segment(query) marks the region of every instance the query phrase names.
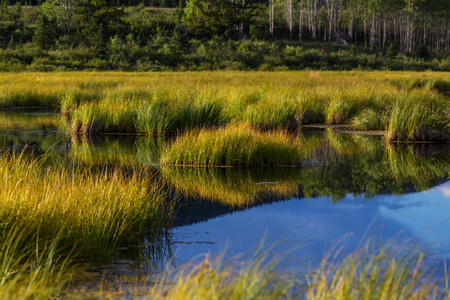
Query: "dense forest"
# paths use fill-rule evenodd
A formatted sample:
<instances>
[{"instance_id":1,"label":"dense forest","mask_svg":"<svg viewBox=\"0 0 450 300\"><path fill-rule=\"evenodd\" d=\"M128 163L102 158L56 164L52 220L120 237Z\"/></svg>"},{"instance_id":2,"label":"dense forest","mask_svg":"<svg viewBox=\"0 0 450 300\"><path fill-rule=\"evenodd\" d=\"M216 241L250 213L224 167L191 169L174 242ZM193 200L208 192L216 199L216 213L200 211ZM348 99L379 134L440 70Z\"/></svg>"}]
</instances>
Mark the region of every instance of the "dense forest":
<instances>
[{"instance_id":1,"label":"dense forest","mask_svg":"<svg viewBox=\"0 0 450 300\"><path fill-rule=\"evenodd\" d=\"M227 69L253 70L316 69L369 69L450 70L450 0L220 0L118 0L114 1L96 0L0 0L0 70L77 70L81 69L114 70L204 70Z\"/></svg>"}]
</instances>

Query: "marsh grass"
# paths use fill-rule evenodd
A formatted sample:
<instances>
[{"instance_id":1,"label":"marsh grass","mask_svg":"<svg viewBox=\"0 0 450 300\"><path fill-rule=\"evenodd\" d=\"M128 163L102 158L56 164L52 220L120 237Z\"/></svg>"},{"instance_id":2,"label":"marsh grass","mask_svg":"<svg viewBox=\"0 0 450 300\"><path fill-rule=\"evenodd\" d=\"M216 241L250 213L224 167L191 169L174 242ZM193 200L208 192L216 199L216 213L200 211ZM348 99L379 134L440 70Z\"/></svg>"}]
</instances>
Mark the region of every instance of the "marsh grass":
<instances>
[{"instance_id":1,"label":"marsh grass","mask_svg":"<svg viewBox=\"0 0 450 300\"><path fill-rule=\"evenodd\" d=\"M164 164L183 165L212 166L265 166L288 165L300 165L302 141L291 136L282 131L262 132L254 130L248 125L231 125L215 130L204 129L188 131L179 136L170 146L165 149L161 160Z\"/></svg>"},{"instance_id":2,"label":"marsh grass","mask_svg":"<svg viewBox=\"0 0 450 300\"><path fill-rule=\"evenodd\" d=\"M44 106L59 109L69 120L73 118L73 133L117 133L172 134L194 128L214 127L228 123L249 123L257 129L295 129L301 124L317 123L344 124L363 129L382 128L386 117L388 122L401 123L398 119L399 111L403 111L403 107L417 111L418 117L425 118L431 113L429 109L424 110L421 102L410 101L407 105L402 104L404 98L415 98L417 93L422 92L432 105L438 107L445 97L437 97L439 93L448 93L449 73L373 72L321 72L319 77L311 77L309 72L244 73L240 72L168 73L98 73L79 72L75 73L54 73L0 74L0 107L21 106ZM399 139L409 139L407 132L410 128L401 128L395 123L392 135ZM442 124L426 121L435 129L442 133ZM433 139L434 134L422 135L421 139ZM375 118L372 112L381 113L381 121Z\"/></svg>"},{"instance_id":3,"label":"marsh grass","mask_svg":"<svg viewBox=\"0 0 450 300\"><path fill-rule=\"evenodd\" d=\"M43 299L54 298L60 295L74 278L80 276L74 273L79 270L70 260L70 256L61 256L60 241L59 234L52 238L42 237L36 232L32 232L28 230L23 226L19 226L11 227L3 225L0 228L1 239L0 244L0 297L4 299Z\"/></svg>"},{"instance_id":4,"label":"marsh grass","mask_svg":"<svg viewBox=\"0 0 450 300\"><path fill-rule=\"evenodd\" d=\"M157 230L165 227L170 220L170 211L166 211L164 197L158 185L148 176L137 171L130 174L123 173L120 169L104 171L87 168L83 170L55 165L46 165L43 159L33 159L20 155L16 157L2 157L0 169L2 176L0 180L2 202L0 206L0 216L5 226L13 228L19 227L28 232L38 232L42 238L56 236L58 232L61 237L61 248L71 249L76 247L81 257L105 259L119 246L139 240L144 225L151 229Z\"/></svg>"},{"instance_id":5,"label":"marsh grass","mask_svg":"<svg viewBox=\"0 0 450 300\"><path fill-rule=\"evenodd\" d=\"M391 249L387 246L374 253L363 248L344 258L343 263L334 263L333 258L334 253L330 253L322 262L320 267L308 278L305 295L306 299L419 299L440 298L445 296L445 287L430 276L430 271L423 266L424 254L407 254L399 257L399 253L395 249Z\"/></svg>"},{"instance_id":6,"label":"marsh grass","mask_svg":"<svg viewBox=\"0 0 450 300\"><path fill-rule=\"evenodd\" d=\"M290 299L293 293L292 290L296 283L292 275L276 271L275 269L278 263L276 259L270 259L268 251L265 252L260 249L255 251L254 255L246 261L240 261L236 258L227 260L222 256L216 258L206 255L202 261L188 264L179 270L174 274L167 274L156 284L151 289L147 294L151 297L169 299L281 299Z\"/></svg>"},{"instance_id":7,"label":"marsh grass","mask_svg":"<svg viewBox=\"0 0 450 300\"><path fill-rule=\"evenodd\" d=\"M377 111L371 108L367 108L355 116L351 121L351 127L356 130L362 130L366 131L371 130L385 130L387 122L384 112Z\"/></svg>"},{"instance_id":8,"label":"marsh grass","mask_svg":"<svg viewBox=\"0 0 450 300\"><path fill-rule=\"evenodd\" d=\"M249 259L242 260L238 256L227 260L220 256L213 258L208 255L199 262L189 263L173 273L168 273L144 295L152 298L177 299L316 299L322 300L337 299L442 299L447 296L444 280L440 282L431 276L431 272L423 266L425 258L423 254L398 251L394 245L375 250L372 245L366 245L338 261L340 249L336 248L324 258L318 269L309 272L300 268L293 271L280 271L281 262L278 258L268 259L273 255L268 252L258 252Z\"/></svg>"},{"instance_id":9,"label":"marsh grass","mask_svg":"<svg viewBox=\"0 0 450 300\"><path fill-rule=\"evenodd\" d=\"M179 102L163 100L156 100L137 109L136 132L150 135L155 134L172 134L194 128L209 127L221 125L223 123L222 108L221 104L216 101L186 102Z\"/></svg>"},{"instance_id":10,"label":"marsh grass","mask_svg":"<svg viewBox=\"0 0 450 300\"><path fill-rule=\"evenodd\" d=\"M321 123L325 123L326 113L326 108L327 104L325 99L319 95L308 92L307 91L306 95L299 95L296 105L297 106L296 113L296 119L298 123L302 124Z\"/></svg>"},{"instance_id":11,"label":"marsh grass","mask_svg":"<svg viewBox=\"0 0 450 300\"><path fill-rule=\"evenodd\" d=\"M71 115L72 123L71 129L74 134L78 133L85 134L108 133L136 133L135 122L137 115L136 109L133 103L127 102L112 103L106 102L100 102L100 104L90 102L82 104L75 109Z\"/></svg>"},{"instance_id":12,"label":"marsh grass","mask_svg":"<svg viewBox=\"0 0 450 300\"><path fill-rule=\"evenodd\" d=\"M120 247L139 244L146 234L147 239L160 236L170 225L173 217L173 204L168 201L153 173L138 169L108 168L67 165L62 161L54 161L55 157L45 156L34 159L23 152L10 154L3 153L0 157L0 220L0 298L24 299L35 298L43 299L61 297L73 282L85 276L85 266L108 262L116 256ZM71 298L82 297L75 293Z\"/></svg>"},{"instance_id":13,"label":"marsh grass","mask_svg":"<svg viewBox=\"0 0 450 300\"><path fill-rule=\"evenodd\" d=\"M394 103L390 116L386 139L390 141L446 141L450 140L450 103L448 98L428 93L417 91L408 95L399 96Z\"/></svg>"}]
</instances>

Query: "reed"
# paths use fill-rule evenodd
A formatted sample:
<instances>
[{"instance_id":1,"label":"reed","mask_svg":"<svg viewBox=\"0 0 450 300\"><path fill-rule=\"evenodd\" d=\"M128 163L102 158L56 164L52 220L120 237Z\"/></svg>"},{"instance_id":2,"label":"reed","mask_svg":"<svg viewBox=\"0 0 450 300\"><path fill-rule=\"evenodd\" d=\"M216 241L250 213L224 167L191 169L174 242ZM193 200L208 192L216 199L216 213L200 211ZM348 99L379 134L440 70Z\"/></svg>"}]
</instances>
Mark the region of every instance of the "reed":
<instances>
[{"instance_id":1,"label":"reed","mask_svg":"<svg viewBox=\"0 0 450 300\"><path fill-rule=\"evenodd\" d=\"M259 252L254 256L244 261L238 259L226 260L221 256L214 258L208 255L201 261L184 266L174 274L167 274L145 294L150 298L179 299L316 299L322 300L335 299L442 299L448 296L443 282L432 278L429 271L422 266L424 259L424 254L400 255L388 247L378 249L378 253L365 246L344 258L342 263L332 259L338 254L337 248L325 258L318 269L310 272L299 268L292 272L283 272L277 267L280 263L276 258L270 261L268 252Z\"/></svg>"},{"instance_id":2,"label":"reed","mask_svg":"<svg viewBox=\"0 0 450 300\"><path fill-rule=\"evenodd\" d=\"M275 271L278 261L269 259L269 253L257 250L254 256L246 261L242 262L238 260L226 260L222 257L214 258L208 255L201 261L186 266L179 270L174 274L168 274L161 280L151 288L147 295L152 298L177 299L291 299L293 292L292 290L296 283L295 279L289 274L285 274Z\"/></svg>"},{"instance_id":3,"label":"reed","mask_svg":"<svg viewBox=\"0 0 450 300\"><path fill-rule=\"evenodd\" d=\"M137 109L136 132L148 134L173 134L177 132L195 128L217 126L223 124L222 108L218 101L204 101L200 102L182 101L177 102L173 101L169 101L165 100L157 100L151 103L144 105Z\"/></svg>"},{"instance_id":4,"label":"reed","mask_svg":"<svg viewBox=\"0 0 450 300\"><path fill-rule=\"evenodd\" d=\"M188 131L180 136L168 147L164 151L161 161L166 164L208 166L265 166L288 165L299 165L301 156L301 145L302 141L294 138L281 131L261 132L252 130L250 126L245 125L231 125L215 130L209 130L205 129Z\"/></svg>"},{"instance_id":5,"label":"reed","mask_svg":"<svg viewBox=\"0 0 450 300\"><path fill-rule=\"evenodd\" d=\"M62 114L72 120L73 131L79 133L121 133L172 134L194 128L213 127L230 123L249 123L260 129L272 129L276 128L295 129L301 124L318 123L353 125L354 128L366 130L383 129L386 123L394 123L388 133L391 138L402 140L436 140L433 133L421 134L429 126L442 136L446 124L442 124L448 116L448 99L447 92L450 80L449 73L375 72L321 72L319 77L311 76L309 72L278 72L271 73L257 72L251 73L235 72L163 73L99 73L78 72L74 73L54 73L0 74L0 107L21 106L45 106L60 109ZM420 119L417 132L420 138L410 137L410 125L403 125L402 116L407 116L410 111L417 115L414 119ZM444 105L444 115L437 111ZM416 102L417 97L425 100Z\"/></svg>"},{"instance_id":6,"label":"reed","mask_svg":"<svg viewBox=\"0 0 450 300\"><path fill-rule=\"evenodd\" d=\"M373 130L384 130L386 126L387 122L386 118L382 112L370 108L366 108L368 109L363 110L358 114L351 120L351 127L356 130L362 130L366 131Z\"/></svg>"},{"instance_id":7,"label":"reed","mask_svg":"<svg viewBox=\"0 0 450 300\"><path fill-rule=\"evenodd\" d=\"M389 121L386 138L389 141L450 141L450 103L446 97L442 97L429 93L416 91L408 95L399 96L396 100L393 106Z\"/></svg>"},{"instance_id":8,"label":"reed","mask_svg":"<svg viewBox=\"0 0 450 300\"><path fill-rule=\"evenodd\" d=\"M3 226L10 228L22 227L25 232L39 232L40 237L55 237L59 232L61 236L60 247L71 250L75 247L82 257L104 260L119 246L138 241L143 228L148 225L148 230L157 230L165 227L170 220L170 213L165 206L164 196L159 187L150 177L137 171L131 174L124 173L119 169L106 171L91 169L66 168L58 165L46 165L43 159L32 159L20 155L16 157L2 157L0 169L2 175L0 179L1 193L0 217L3 221Z\"/></svg>"},{"instance_id":9,"label":"reed","mask_svg":"<svg viewBox=\"0 0 450 300\"><path fill-rule=\"evenodd\" d=\"M373 254L364 248L344 258L343 263L335 263L331 258L334 253L325 258L318 269L308 278L305 295L305 299L427 299L431 298L436 299L446 297L445 286L441 285L436 279L432 279L431 275L422 265L424 258L424 254L399 256L395 250L386 247Z\"/></svg>"},{"instance_id":10,"label":"reed","mask_svg":"<svg viewBox=\"0 0 450 300\"><path fill-rule=\"evenodd\" d=\"M74 273L79 270L67 256L61 258L61 252L59 248L60 236L56 236L52 238L41 237L37 232L31 232L23 226L15 226L14 228L3 226L0 229L1 238L0 243L0 272L1 276L0 285L0 297L3 299L44 299L55 298L61 295L71 281L78 276Z\"/></svg>"},{"instance_id":11,"label":"reed","mask_svg":"<svg viewBox=\"0 0 450 300\"><path fill-rule=\"evenodd\" d=\"M136 109L133 103L125 102L114 103L104 102L100 102L99 104L90 102L91 103L84 103L74 110L71 116L72 120L71 130L73 134L80 133L85 134L108 133L136 133L135 122L137 115Z\"/></svg>"}]
</instances>

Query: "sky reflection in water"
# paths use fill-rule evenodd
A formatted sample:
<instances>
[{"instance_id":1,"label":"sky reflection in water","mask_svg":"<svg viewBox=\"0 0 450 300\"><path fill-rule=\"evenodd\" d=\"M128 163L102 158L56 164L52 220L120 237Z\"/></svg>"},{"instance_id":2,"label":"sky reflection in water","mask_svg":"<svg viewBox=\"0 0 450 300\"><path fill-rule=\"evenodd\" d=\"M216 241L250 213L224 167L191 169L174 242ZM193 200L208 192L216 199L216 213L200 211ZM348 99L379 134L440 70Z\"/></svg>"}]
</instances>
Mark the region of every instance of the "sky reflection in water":
<instances>
[{"instance_id":1,"label":"sky reflection in water","mask_svg":"<svg viewBox=\"0 0 450 300\"><path fill-rule=\"evenodd\" d=\"M175 229L175 235L187 243L181 244L177 250L176 256L180 263L187 262L197 254L204 253L218 254L225 250L228 255L252 251L260 241L261 237L266 236L266 244L277 243L273 252L283 253L287 250L297 249L287 255L288 260L297 260L314 265L318 264L328 250L337 245L342 245L344 253L348 253L360 246L369 235L382 243L392 239L398 242L419 240L422 250L431 251L436 254L449 254L450 244L449 236L450 228L450 180L428 191L407 194L374 196L370 201L362 197L347 196L341 201L334 203L325 197L320 197L308 200L295 198L225 215L211 220Z\"/></svg>"}]
</instances>

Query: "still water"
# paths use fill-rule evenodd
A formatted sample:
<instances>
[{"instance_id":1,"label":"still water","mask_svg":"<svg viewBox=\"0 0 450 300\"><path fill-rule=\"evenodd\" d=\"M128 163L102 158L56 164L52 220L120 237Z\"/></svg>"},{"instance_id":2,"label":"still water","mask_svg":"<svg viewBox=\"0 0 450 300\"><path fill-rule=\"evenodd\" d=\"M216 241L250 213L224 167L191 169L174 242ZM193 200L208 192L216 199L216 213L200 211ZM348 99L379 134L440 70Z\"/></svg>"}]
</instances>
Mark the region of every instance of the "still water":
<instances>
[{"instance_id":1,"label":"still water","mask_svg":"<svg viewBox=\"0 0 450 300\"><path fill-rule=\"evenodd\" d=\"M143 137L110 136L96 137L67 136L62 122L55 113L38 110L9 110L0 113L0 147L6 151L29 149L34 155L51 154L70 163L115 165L150 168L172 191L178 201L172 229L159 240L143 239L142 245L131 245L139 249L139 255L122 255L120 268L107 268L117 273L128 271L136 265L158 272L168 263L175 266L188 262L203 253L220 254L230 257L240 254L245 259L260 245L270 246L270 254L282 256L286 268L302 264L307 268L314 268L330 250L339 248L342 254L350 253L370 241L378 245L395 244L427 253L439 265L450 256L450 144L389 145L385 143L382 136L361 135L327 129L311 129L303 132L305 153L302 168L244 169L222 168L179 168L158 166L161 148L172 141Z\"/></svg>"}]
</instances>

